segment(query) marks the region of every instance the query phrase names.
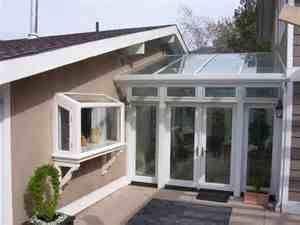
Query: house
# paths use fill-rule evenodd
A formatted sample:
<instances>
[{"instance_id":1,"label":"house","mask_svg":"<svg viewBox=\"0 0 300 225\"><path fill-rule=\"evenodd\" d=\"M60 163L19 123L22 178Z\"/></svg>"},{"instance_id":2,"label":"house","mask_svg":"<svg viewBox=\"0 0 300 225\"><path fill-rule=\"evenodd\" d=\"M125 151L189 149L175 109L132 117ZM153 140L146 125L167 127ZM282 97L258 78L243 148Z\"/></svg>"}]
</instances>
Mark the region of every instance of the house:
<instances>
[{"instance_id":1,"label":"house","mask_svg":"<svg viewBox=\"0 0 300 225\"><path fill-rule=\"evenodd\" d=\"M276 0L272 15L273 35L272 39L273 51L269 53L190 54L176 25L136 28L5 41L0 41L0 116L1 168L0 196L1 200L0 211L1 225L20 224L27 220L26 207L26 189L27 183L35 168L46 163L53 163L61 171L62 193L60 211L70 214L75 214L129 183L134 182L154 184L159 188L176 187L200 188L229 191L236 197L252 187L255 180L262 179L264 190L268 191L276 201L276 208L285 212L300 213L300 152L298 103L300 82L300 58L298 40L299 36L298 27L286 24L278 20L279 13L286 4L285 0ZM293 5L298 2L290 0L288 4Z\"/></svg>"}]
</instances>

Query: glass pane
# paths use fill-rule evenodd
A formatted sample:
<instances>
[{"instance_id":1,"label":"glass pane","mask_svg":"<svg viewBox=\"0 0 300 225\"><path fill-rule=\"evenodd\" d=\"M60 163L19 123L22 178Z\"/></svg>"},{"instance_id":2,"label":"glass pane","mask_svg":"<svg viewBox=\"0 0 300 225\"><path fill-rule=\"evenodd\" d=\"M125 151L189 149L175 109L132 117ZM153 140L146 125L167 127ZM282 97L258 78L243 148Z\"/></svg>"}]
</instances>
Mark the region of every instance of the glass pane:
<instances>
[{"instance_id":1,"label":"glass pane","mask_svg":"<svg viewBox=\"0 0 300 225\"><path fill-rule=\"evenodd\" d=\"M118 108L110 107L112 108L102 108L85 108L81 109L81 141L82 151L86 151L96 149L110 145L116 143L118 140L118 116L119 112Z\"/></svg>"},{"instance_id":2,"label":"glass pane","mask_svg":"<svg viewBox=\"0 0 300 225\"><path fill-rule=\"evenodd\" d=\"M274 88L258 87L255 87L251 88L246 88L246 97L260 97L271 98L275 98L279 97L279 88Z\"/></svg>"},{"instance_id":3,"label":"glass pane","mask_svg":"<svg viewBox=\"0 0 300 225\"><path fill-rule=\"evenodd\" d=\"M65 95L75 100L76 101L83 103L104 102L102 103L115 102L111 99L106 97L107 96L101 95L94 95L78 94L67 94Z\"/></svg>"},{"instance_id":4,"label":"glass pane","mask_svg":"<svg viewBox=\"0 0 300 225\"><path fill-rule=\"evenodd\" d=\"M244 56L240 54L221 54L219 55L218 55L205 66L201 71L201 73L229 73L236 74L239 72L244 60Z\"/></svg>"},{"instance_id":5,"label":"glass pane","mask_svg":"<svg viewBox=\"0 0 300 225\"><path fill-rule=\"evenodd\" d=\"M135 87L133 88L132 89L132 96L139 96L143 97L150 96L156 96L158 95L158 91L157 88L151 87Z\"/></svg>"},{"instance_id":6,"label":"glass pane","mask_svg":"<svg viewBox=\"0 0 300 225\"><path fill-rule=\"evenodd\" d=\"M168 87L167 90L167 95L173 97L171 96L176 97L194 97L195 95L195 88L191 87Z\"/></svg>"},{"instance_id":7,"label":"glass pane","mask_svg":"<svg viewBox=\"0 0 300 225\"><path fill-rule=\"evenodd\" d=\"M171 170L171 179L189 180L193 180L194 155L194 132L195 112L195 108L191 107L176 107L171 109Z\"/></svg>"},{"instance_id":8,"label":"glass pane","mask_svg":"<svg viewBox=\"0 0 300 225\"><path fill-rule=\"evenodd\" d=\"M236 95L236 89L231 87L208 87L206 88L205 89L205 97L235 97Z\"/></svg>"},{"instance_id":9,"label":"glass pane","mask_svg":"<svg viewBox=\"0 0 300 225\"><path fill-rule=\"evenodd\" d=\"M181 56L177 55L179 56L168 56L159 61L149 65L140 70L137 71L131 74L152 74L158 71L169 64L170 63L180 58Z\"/></svg>"},{"instance_id":10,"label":"glass pane","mask_svg":"<svg viewBox=\"0 0 300 225\"><path fill-rule=\"evenodd\" d=\"M231 153L232 141L232 108L207 108L207 126L206 131L207 135L206 152L206 182L213 183L230 184Z\"/></svg>"},{"instance_id":11,"label":"glass pane","mask_svg":"<svg viewBox=\"0 0 300 225\"><path fill-rule=\"evenodd\" d=\"M160 72L160 74L170 74L174 73L187 74L193 74L213 55L205 54L191 54L186 56L185 56L180 60L174 64L171 65L167 67L167 68Z\"/></svg>"},{"instance_id":12,"label":"glass pane","mask_svg":"<svg viewBox=\"0 0 300 225\"><path fill-rule=\"evenodd\" d=\"M143 105L145 106L136 106L136 175L143 176L147 176L154 177L155 175L156 160L155 156L156 148L156 106L149 106Z\"/></svg>"},{"instance_id":13,"label":"glass pane","mask_svg":"<svg viewBox=\"0 0 300 225\"><path fill-rule=\"evenodd\" d=\"M253 186L270 187L270 181L272 157L273 131L273 109L266 109L252 108L249 112L249 119L248 142L248 150L247 173L247 186Z\"/></svg>"},{"instance_id":14,"label":"glass pane","mask_svg":"<svg viewBox=\"0 0 300 225\"><path fill-rule=\"evenodd\" d=\"M70 112L62 107L59 106L58 109L58 144L59 150L65 151L69 151L70 149Z\"/></svg>"},{"instance_id":15,"label":"glass pane","mask_svg":"<svg viewBox=\"0 0 300 225\"><path fill-rule=\"evenodd\" d=\"M283 69L281 64L277 57L273 54L267 53L252 53L247 55L245 58L245 62L243 66L242 73L282 73Z\"/></svg>"}]
</instances>

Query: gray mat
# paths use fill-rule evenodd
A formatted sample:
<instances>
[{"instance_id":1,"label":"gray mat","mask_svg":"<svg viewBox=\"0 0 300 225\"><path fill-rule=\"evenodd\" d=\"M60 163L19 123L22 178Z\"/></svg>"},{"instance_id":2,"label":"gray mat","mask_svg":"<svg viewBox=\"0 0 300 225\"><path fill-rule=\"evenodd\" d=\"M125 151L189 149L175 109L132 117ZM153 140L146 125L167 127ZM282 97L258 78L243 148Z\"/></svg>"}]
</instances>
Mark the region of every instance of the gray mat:
<instances>
[{"instance_id":1,"label":"gray mat","mask_svg":"<svg viewBox=\"0 0 300 225\"><path fill-rule=\"evenodd\" d=\"M165 200L153 199L132 218L126 225L229 225L232 208L228 207L212 206L208 206L186 202L172 201Z\"/></svg>"}]
</instances>

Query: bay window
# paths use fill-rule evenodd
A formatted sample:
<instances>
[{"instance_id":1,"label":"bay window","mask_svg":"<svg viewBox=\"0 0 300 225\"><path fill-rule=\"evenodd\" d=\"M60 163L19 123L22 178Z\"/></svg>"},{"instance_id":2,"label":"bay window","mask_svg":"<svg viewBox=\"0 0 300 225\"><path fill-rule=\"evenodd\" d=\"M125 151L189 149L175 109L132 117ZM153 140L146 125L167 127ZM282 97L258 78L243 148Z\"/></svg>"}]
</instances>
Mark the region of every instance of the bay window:
<instances>
[{"instance_id":1,"label":"bay window","mask_svg":"<svg viewBox=\"0 0 300 225\"><path fill-rule=\"evenodd\" d=\"M115 151L119 150L121 146L125 145L124 130L124 104L115 99L108 96L96 94L68 93L58 93L55 98L55 106L54 135L55 151L53 155L54 159L72 161L81 162L86 160L92 158Z\"/></svg>"}]
</instances>

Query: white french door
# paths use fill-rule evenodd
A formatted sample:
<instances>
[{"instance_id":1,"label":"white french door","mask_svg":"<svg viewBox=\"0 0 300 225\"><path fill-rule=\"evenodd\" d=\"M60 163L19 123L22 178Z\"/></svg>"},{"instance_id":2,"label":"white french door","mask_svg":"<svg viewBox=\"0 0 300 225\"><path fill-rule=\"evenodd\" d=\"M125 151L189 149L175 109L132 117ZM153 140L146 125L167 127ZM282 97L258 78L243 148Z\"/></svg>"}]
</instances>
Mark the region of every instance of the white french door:
<instances>
[{"instance_id":1,"label":"white french door","mask_svg":"<svg viewBox=\"0 0 300 225\"><path fill-rule=\"evenodd\" d=\"M234 105L222 104L209 104L201 105L181 106L170 106L171 115L170 134L171 139L170 150L170 184L182 186L222 190L232 190L233 176L233 168L232 160L234 141L234 125L235 109Z\"/></svg>"},{"instance_id":2,"label":"white french door","mask_svg":"<svg viewBox=\"0 0 300 225\"><path fill-rule=\"evenodd\" d=\"M199 144L196 152L197 162L197 187L200 188L232 191L233 178L232 174L234 169L233 159L234 147L234 128L235 108L233 105L219 104L208 104L203 106L202 121Z\"/></svg>"}]
</instances>

